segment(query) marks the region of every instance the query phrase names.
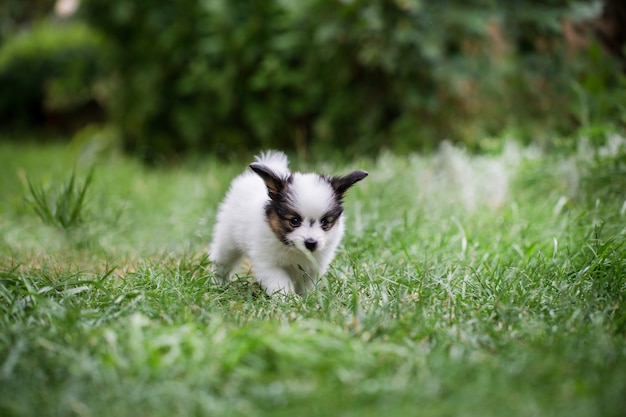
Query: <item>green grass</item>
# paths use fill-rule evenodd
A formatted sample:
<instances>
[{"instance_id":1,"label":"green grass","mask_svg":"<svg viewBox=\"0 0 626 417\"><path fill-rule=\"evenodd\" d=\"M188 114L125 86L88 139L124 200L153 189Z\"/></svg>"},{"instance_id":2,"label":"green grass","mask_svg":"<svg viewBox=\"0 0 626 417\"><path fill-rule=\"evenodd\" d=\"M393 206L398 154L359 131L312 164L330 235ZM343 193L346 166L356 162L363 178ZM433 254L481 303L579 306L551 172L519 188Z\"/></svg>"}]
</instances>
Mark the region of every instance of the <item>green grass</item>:
<instances>
[{"instance_id":1,"label":"green grass","mask_svg":"<svg viewBox=\"0 0 626 417\"><path fill-rule=\"evenodd\" d=\"M213 284L206 253L216 208L231 179L244 168L246 162L225 164L209 158L190 161L171 169L148 169L118 155L88 157L58 145L36 147L0 144L0 416L211 416L621 416L626 408L626 343L625 150L594 158L587 152L575 155L537 155L511 146L495 157L470 157L449 146L431 157L383 155L374 162L307 164L308 168L340 173L357 167L369 170L370 176L350 190L346 198L347 234L327 278L304 298L268 299L245 273L224 289ZM83 185L92 171L80 210L81 222L66 230L42 221L34 209L29 181L42 191L63 189L71 180Z\"/></svg>"},{"instance_id":2,"label":"green grass","mask_svg":"<svg viewBox=\"0 0 626 417\"><path fill-rule=\"evenodd\" d=\"M74 171L69 179L56 192L39 187L28 181L30 196L30 204L41 220L50 225L55 225L61 229L66 231L79 225L83 220L81 217L85 201L86 194L92 178L92 173L88 174L85 180L82 184L77 184L76 179L76 174Z\"/></svg>"}]
</instances>

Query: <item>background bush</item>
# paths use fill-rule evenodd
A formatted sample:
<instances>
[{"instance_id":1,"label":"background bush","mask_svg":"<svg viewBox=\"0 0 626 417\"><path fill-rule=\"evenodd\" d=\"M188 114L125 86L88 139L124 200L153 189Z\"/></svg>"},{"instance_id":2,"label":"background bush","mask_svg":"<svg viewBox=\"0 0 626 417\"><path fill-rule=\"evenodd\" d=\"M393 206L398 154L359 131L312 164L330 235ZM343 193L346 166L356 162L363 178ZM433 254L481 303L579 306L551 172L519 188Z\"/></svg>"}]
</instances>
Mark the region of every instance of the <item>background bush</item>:
<instances>
[{"instance_id":1,"label":"background bush","mask_svg":"<svg viewBox=\"0 0 626 417\"><path fill-rule=\"evenodd\" d=\"M237 149L262 146L307 147L313 137L321 144L339 140L346 145L354 145L356 139L385 132L409 110L427 107L424 102L432 96L434 83L429 54L417 41L425 26L415 10L384 1L343 3L324 1L282 1L248 2L177 0L155 9L148 1L90 1L85 2L85 14L91 23L102 30L117 46L118 87L112 115L120 125L126 147L132 151L172 153L192 148Z\"/></svg>"},{"instance_id":2,"label":"background bush","mask_svg":"<svg viewBox=\"0 0 626 417\"><path fill-rule=\"evenodd\" d=\"M30 23L48 17L54 7L56 0L3 0L0 12L0 44L6 39L12 37L17 32L21 30Z\"/></svg>"},{"instance_id":3,"label":"background bush","mask_svg":"<svg viewBox=\"0 0 626 417\"><path fill-rule=\"evenodd\" d=\"M589 22L600 14L602 3L570 0L544 0L497 2L484 0L427 2L418 0L271 0L260 2L217 0L175 0L156 6L147 0L82 0L79 19L102 34L113 54L107 55L102 48L81 48L79 61L90 63L80 77L81 83L68 82L57 61L45 53L31 54L26 66L11 52L13 63L6 64L15 79L30 78L29 83L10 79L4 83L15 87L4 94L5 103L29 103L1 107L0 122L25 120L25 124L40 120L40 110L95 99L94 85L105 62L111 65L97 101L105 101L114 130L119 133L125 149L150 161L190 151L208 151L234 154L262 147L280 147L304 152L310 148L368 153L387 146L400 152L434 147L443 139L460 140L476 150L500 145L488 138L513 135L535 141L569 135L582 127L593 130L606 123L608 129L623 128L625 87L619 66L590 41L593 36L577 34L584 42L565 40L575 21ZM27 33L38 44L36 29ZM83 86L80 95L77 88L60 88L64 85ZM4 49L16 40L7 37ZM90 33L83 44L96 39ZM68 49L72 42L58 42ZM30 66L39 70L19 71Z\"/></svg>"},{"instance_id":4,"label":"background bush","mask_svg":"<svg viewBox=\"0 0 626 417\"><path fill-rule=\"evenodd\" d=\"M57 23L39 23L32 28L6 40L0 50L0 124L14 128L22 128L49 124L64 124L70 120L79 117L81 113L98 107L95 89L96 81L103 74L105 66L104 45L100 37L85 25L80 23L63 24Z\"/></svg>"}]
</instances>

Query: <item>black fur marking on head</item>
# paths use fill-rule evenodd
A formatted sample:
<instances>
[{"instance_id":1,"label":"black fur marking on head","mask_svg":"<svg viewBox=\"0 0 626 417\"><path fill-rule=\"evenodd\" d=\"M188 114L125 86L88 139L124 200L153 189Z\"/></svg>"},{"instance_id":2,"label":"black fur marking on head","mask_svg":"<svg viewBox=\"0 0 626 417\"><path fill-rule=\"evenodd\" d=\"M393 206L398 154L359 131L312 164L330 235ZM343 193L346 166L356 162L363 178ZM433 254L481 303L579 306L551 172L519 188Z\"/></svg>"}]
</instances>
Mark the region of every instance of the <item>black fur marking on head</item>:
<instances>
[{"instance_id":1,"label":"black fur marking on head","mask_svg":"<svg viewBox=\"0 0 626 417\"><path fill-rule=\"evenodd\" d=\"M249 167L262 178L266 186L270 200L266 203L265 210L266 219L270 228L276 237L284 244L288 246L293 246L293 243L286 236L296 228L300 226L302 218L293 206L293 199L290 193L289 185L293 182L293 174L286 177L281 177L275 173L272 169L263 164L254 162Z\"/></svg>"},{"instance_id":2,"label":"black fur marking on head","mask_svg":"<svg viewBox=\"0 0 626 417\"><path fill-rule=\"evenodd\" d=\"M269 197L273 200L280 200L281 196L286 188L293 180L293 176L282 177L278 175L270 168L262 163L255 162L249 165L251 169L262 178L266 185Z\"/></svg>"},{"instance_id":3,"label":"black fur marking on head","mask_svg":"<svg viewBox=\"0 0 626 417\"><path fill-rule=\"evenodd\" d=\"M356 170L344 176L338 177L327 177L327 180L333 189L336 197L338 201L342 201L344 193L353 185L368 176L368 172L361 170Z\"/></svg>"},{"instance_id":4,"label":"black fur marking on head","mask_svg":"<svg viewBox=\"0 0 626 417\"><path fill-rule=\"evenodd\" d=\"M292 208L290 204L291 199L283 189L283 192L274 199L272 198L268 201L265 207L265 211L266 219L272 231L279 240L284 244L288 246L293 246L293 243L286 236L301 224L302 219L295 209ZM298 224L299 225L294 227L294 224Z\"/></svg>"},{"instance_id":5,"label":"black fur marking on head","mask_svg":"<svg viewBox=\"0 0 626 417\"><path fill-rule=\"evenodd\" d=\"M287 235L294 229L290 227L289 222L280 217L276 211L272 209L270 202L266 207L266 218L268 222L270 228L279 241L288 246L292 246L294 244L289 240L287 239Z\"/></svg>"},{"instance_id":6,"label":"black fur marking on head","mask_svg":"<svg viewBox=\"0 0 626 417\"><path fill-rule=\"evenodd\" d=\"M343 212L343 207L339 201L335 206L320 219L320 226L324 231L328 231L332 229L338 219L339 219Z\"/></svg>"}]
</instances>

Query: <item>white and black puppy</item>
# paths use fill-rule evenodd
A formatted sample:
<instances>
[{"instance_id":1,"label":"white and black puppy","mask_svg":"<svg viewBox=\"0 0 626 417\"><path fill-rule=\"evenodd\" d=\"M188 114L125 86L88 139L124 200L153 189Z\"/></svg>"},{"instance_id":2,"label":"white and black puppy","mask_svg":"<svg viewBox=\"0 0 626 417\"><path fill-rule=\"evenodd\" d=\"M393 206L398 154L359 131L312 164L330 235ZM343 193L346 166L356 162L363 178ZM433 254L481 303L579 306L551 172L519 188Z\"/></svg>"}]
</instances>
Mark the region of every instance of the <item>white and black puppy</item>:
<instances>
[{"instance_id":1,"label":"white and black puppy","mask_svg":"<svg viewBox=\"0 0 626 417\"><path fill-rule=\"evenodd\" d=\"M357 170L345 176L324 176L313 173L293 173L289 171L287 156L281 152L270 151L255 157L256 161L250 165L251 170L236 177L219 209L210 251L210 260L214 263L216 278L223 283L229 280L233 268L239 264L244 256L249 258L255 278L269 296L276 293L290 294L295 293L302 294L316 283L317 279L325 273L334 256L345 230L342 202L345 192L355 183L368 175L366 171Z\"/></svg>"}]
</instances>

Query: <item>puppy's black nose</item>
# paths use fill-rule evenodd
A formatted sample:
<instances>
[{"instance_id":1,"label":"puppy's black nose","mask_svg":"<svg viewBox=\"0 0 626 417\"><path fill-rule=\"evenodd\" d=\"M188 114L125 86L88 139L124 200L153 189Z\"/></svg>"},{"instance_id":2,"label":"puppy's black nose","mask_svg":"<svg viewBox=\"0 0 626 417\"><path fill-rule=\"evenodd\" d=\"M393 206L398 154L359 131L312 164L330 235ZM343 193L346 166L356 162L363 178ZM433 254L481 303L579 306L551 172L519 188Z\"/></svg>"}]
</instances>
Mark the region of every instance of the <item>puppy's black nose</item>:
<instances>
[{"instance_id":1,"label":"puppy's black nose","mask_svg":"<svg viewBox=\"0 0 626 417\"><path fill-rule=\"evenodd\" d=\"M312 252L315 251L315 250L317 246L317 241L311 238L307 238L304 242L305 246L308 250Z\"/></svg>"}]
</instances>

